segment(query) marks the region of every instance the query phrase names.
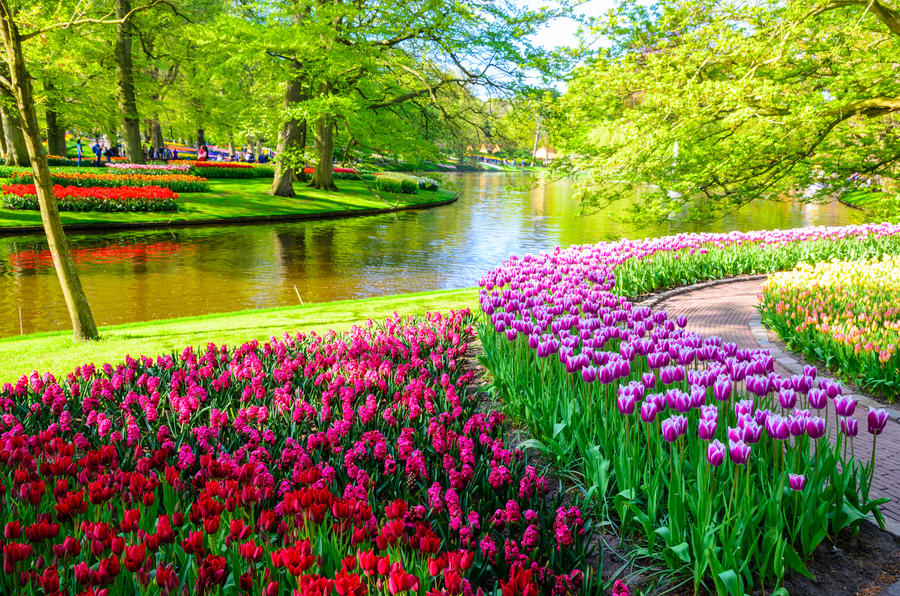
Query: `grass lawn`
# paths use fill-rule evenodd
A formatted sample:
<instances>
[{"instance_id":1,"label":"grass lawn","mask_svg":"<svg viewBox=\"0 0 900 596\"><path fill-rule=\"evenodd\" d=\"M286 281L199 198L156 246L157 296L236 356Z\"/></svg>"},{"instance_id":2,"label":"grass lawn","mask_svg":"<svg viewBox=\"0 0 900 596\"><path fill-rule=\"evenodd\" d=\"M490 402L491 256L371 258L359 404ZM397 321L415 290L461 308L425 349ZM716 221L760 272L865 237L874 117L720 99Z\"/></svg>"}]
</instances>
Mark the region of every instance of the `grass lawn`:
<instances>
[{"instance_id":1,"label":"grass lawn","mask_svg":"<svg viewBox=\"0 0 900 596\"><path fill-rule=\"evenodd\" d=\"M234 218L317 214L385 208L395 206L427 205L433 202L448 200L453 197L453 192L443 189L436 192L420 192L414 195L396 195L380 192L385 201L373 195L361 180L336 180L340 191L336 193L307 188L305 184L295 183L296 198L275 197L266 193L272 181L267 178L245 179L210 179L211 191L206 193L180 193L178 213L125 213L61 212L63 225L138 223L156 222L166 224L185 221L218 220L225 222L230 218ZM41 221L38 211L0 209L0 227L41 227Z\"/></svg>"},{"instance_id":2,"label":"grass lawn","mask_svg":"<svg viewBox=\"0 0 900 596\"><path fill-rule=\"evenodd\" d=\"M0 338L0 383L16 381L20 375L33 371L52 372L58 378L81 364L93 362L99 365L106 362L115 363L123 361L126 354L152 356L182 350L186 345L205 346L210 342L235 346L252 339L265 340L274 335L281 336L283 332L345 330L370 318L378 323L395 311L404 316L432 311L445 311L467 307L477 309L477 289L463 289L409 294L266 309L119 325L101 328L101 341L79 343L73 342L71 332L57 332Z\"/></svg>"}]
</instances>

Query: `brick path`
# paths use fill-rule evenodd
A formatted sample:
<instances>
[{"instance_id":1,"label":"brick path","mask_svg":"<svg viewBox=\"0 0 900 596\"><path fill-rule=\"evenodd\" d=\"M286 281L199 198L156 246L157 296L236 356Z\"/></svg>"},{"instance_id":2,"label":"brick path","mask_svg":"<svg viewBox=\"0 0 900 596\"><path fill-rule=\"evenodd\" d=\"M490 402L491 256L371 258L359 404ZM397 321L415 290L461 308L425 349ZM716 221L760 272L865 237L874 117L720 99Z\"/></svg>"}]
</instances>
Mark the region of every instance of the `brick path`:
<instances>
[{"instance_id":1,"label":"brick path","mask_svg":"<svg viewBox=\"0 0 900 596\"><path fill-rule=\"evenodd\" d=\"M736 343L740 348L756 348L762 346L768 348L776 358L775 371L785 376L796 374L798 357L791 357L766 339L764 333L758 329L754 332L750 324L759 320L756 308L764 280L742 280L710 287L702 288L665 299L655 306L653 310L666 310L671 316L686 315L688 322L687 328L705 335L718 335L725 341ZM876 450L876 468L870 497L890 497L892 501L882 506L882 510L889 523L889 528L895 535L900 528L900 425L897 421L898 413L891 410L891 420L878 440ZM868 433L866 419L869 409L866 405L880 407L865 396L858 396L855 418L859 421L860 432L855 441L855 455L866 463L871 456L872 438ZM829 413L829 428L835 418L833 408Z\"/></svg>"}]
</instances>

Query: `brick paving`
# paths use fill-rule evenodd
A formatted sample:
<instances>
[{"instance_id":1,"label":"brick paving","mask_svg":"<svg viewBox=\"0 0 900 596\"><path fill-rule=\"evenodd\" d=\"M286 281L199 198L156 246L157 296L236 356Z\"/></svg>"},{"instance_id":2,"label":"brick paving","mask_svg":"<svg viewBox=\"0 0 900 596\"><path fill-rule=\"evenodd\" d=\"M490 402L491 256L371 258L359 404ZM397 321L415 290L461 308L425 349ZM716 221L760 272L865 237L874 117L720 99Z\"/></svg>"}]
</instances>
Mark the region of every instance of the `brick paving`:
<instances>
[{"instance_id":1,"label":"brick paving","mask_svg":"<svg viewBox=\"0 0 900 596\"><path fill-rule=\"evenodd\" d=\"M688 322L687 329L706 335L716 335L743 348L757 348L761 345L771 349L776 359L775 371L784 376L795 374L798 357L789 356L772 344L758 331L754 333L750 324L759 319L756 307L764 280L740 280L734 282L695 290L667 298L655 306L653 310L666 310L671 316L686 315ZM887 497L892 500L881 507L894 533L900 528L900 425L895 412L891 412L891 419L884 431L878 438L876 449L876 468L870 497ZM859 421L860 432L854 442L856 456L866 463L871 456L872 438L868 433L866 419L869 409L863 403L858 403L854 417ZM828 415L831 430L835 414L832 408ZM873 406L870 398L860 395L860 401Z\"/></svg>"}]
</instances>

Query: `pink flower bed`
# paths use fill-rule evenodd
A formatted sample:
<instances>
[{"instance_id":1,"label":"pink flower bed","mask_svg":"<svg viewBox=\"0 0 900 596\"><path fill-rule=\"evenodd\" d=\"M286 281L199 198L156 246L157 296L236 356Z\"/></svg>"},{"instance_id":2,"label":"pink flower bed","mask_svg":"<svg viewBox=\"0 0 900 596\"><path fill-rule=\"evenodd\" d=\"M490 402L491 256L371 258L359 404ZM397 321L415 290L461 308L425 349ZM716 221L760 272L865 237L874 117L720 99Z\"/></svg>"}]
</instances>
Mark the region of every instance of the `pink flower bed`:
<instances>
[{"instance_id":1,"label":"pink flower bed","mask_svg":"<svg viewBox=\"0 0 900 596\"><path fill-rule=\"evenodd\" d=\"M394 318L340 335L289 335L261 344L252 341L235 349L213 345L171 356L127 358L123 364L79 367L61 379L35 373L0 389L0 493L4 574L0 578L0 593L96 594L217 592L257 594L471 594L499 587L505 595L576 592L582 588L590 524L578 510L548 499L548 482L506 440L503 414L482 410L469 386L474 374L463 366L472 337L471 318L467 311L412 320Z\"/></svg>"}]
</instances>

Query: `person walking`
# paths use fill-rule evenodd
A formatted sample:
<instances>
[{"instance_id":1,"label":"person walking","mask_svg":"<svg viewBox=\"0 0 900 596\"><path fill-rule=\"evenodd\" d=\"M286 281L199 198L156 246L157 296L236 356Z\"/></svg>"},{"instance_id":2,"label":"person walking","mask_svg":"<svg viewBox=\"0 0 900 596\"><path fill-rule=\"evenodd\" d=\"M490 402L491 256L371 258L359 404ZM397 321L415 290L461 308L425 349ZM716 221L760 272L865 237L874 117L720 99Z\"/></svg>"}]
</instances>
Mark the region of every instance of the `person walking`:
<instances>
[{"instance_id":1,"label":"person walking","mask_svg":"<svg viewBox=\"0 0 900 596\"><path fill-rule=\"evenodd\" d=\"M173 158L174 160L178 160L179 159L178 152L177 148L173 150Z\"/></svg>"},{"instance_id":2,"label":"person walking","mask_svg":"<svg viewBox=\"0 0 900 596\"><path fill-rule=\"evenodd\" d=\"M77 166L81 168L82 162L83 152L83 148L81 139L79 138L76 144Z\"/></svg>"},{"instance_id":3,"label":"person walking","mask_svg":"<svg viewBox=\"0 0 900 596\"><path fill-rule=\"evenodd\" d=\"M101 165L102 148L98 139L92 147L92 151L96 157L96 165L99 166Z\"/></svg>"},{"instance_id":4,"label":"person walking","mask_svg":"<svg viewBox=\"0 0 900 596\"><path fill-rule=\"evenodd\" d=\"M105 143L104 144L103 155L106 159L106 162L109 163L111 162L112 150L111 145L107 142Z\"/></svg>"}]
</instances>

